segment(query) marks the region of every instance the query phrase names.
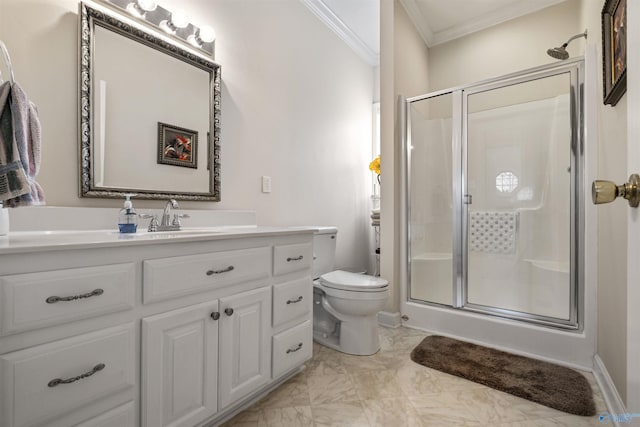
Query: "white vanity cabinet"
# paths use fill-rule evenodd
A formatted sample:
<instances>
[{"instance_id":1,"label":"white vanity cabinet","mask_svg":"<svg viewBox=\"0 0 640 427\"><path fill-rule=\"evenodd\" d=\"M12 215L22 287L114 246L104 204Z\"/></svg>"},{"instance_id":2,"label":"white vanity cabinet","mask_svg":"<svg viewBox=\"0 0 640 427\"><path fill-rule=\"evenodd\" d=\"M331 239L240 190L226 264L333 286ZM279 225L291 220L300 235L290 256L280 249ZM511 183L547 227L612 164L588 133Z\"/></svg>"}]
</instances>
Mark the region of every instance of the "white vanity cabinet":
<instances>
[{"instance_id":1,"label":"white vanity cabinet","mask_svg":"<svg viewBox=\"0 0 640 427\"><path fill-rule=\"evenodd\" d=\"M142 397L142 424L146 426L186 426L193 426L217 413L218 389L218 301L213 301L176 310L142 319Z\"/></svg>"},{"instance_id":2,"label":"white vanity cabinet","mask_svg":"<svg viewBox=\"0 0 640 427\"><path fill-rule=\"evenodd\" d=\"M225 407L249 394L270 381L271 377L271 331L270 324L272 307L271 302L271 287L254 290L220 299L221 316L220 321L220 347L219 351L220 359L219 391L221 407Z\"/></svg>"},{"instance_id":3,"label":"white vanity cabinet","mask_svg":"<svg viewBox=\"0 0 640 427\"><path fill-rule=\"evenodd\" d=\"M251 232L221 233L191 238L163 238L158 241L117 240L111 244L69 243L36 248L0 249L0 427L46 427L90 426L147 427L174 426L194 427L214 425L260 397L296 371L311 357L311 256L311 230L257 229Z\"/></svg>"},{"instance_id":4,"label":"white vanity cabinet","mask_svg":"<svg viewBox=\"0 0 640 427\"><path fill-rule=\"evenodd\" d=\"M217 413L219 396L220 408L224 408L255 391L271 380L270 363L270 339L271 291L269 286L142 319L143 388L142 424L149 427L180 426L193 426Z\"/></svg>"}]
</instances>

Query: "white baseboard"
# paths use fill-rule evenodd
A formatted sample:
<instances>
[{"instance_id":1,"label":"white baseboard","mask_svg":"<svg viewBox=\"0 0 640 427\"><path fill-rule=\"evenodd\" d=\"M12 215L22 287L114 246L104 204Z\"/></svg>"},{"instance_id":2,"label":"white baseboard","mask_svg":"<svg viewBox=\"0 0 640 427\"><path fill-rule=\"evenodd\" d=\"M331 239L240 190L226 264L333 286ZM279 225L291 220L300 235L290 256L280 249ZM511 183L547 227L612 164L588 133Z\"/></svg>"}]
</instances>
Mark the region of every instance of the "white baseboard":
<instances>
[{"instance_id":1,"label":"white baseboard","mask_svg":"<svg viewBox=\"0 0 640 427\"><path fill-rule=\"evenodd\" d=\"M387 327L393 328L397 328L401 326L401 316L399 312L388 312L382 311L377 314L377 320L380 325Z\"/></svg>"},{"instance_id":2,"label":"white baseboard","mask_svg":"<svg viewBox=\"0 0 640 427\"><path fill-rule=\"evenodd\" d=\"M612 379L609 374L601 358L596 354L593 359L593 373L599 387L602 392L605 403L610 414L614 416L611 419L612 423L617 427L621 426L620 422L615 416L620 416L627 413L626 407L619 394ZM605 421L602 421L603 425L607 425Z\"/></svg>"}]
</instances>

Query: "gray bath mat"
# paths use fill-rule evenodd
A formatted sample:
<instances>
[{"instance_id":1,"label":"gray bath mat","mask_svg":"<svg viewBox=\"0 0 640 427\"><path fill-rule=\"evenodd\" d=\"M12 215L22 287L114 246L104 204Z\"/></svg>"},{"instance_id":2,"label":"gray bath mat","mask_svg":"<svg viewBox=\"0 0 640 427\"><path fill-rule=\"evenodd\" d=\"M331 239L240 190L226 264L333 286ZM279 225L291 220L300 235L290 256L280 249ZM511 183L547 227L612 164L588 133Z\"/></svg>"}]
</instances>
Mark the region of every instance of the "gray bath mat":
<instances>
[{"instance_id":1,"label":"gray bath mat","mask_svg":"<svg viewBox=\"0 0 640 427\"><path fill-rule=\"evenodd\" d=\"M591 386L583 375L574 370L549 363L441 336L427 336L411 353L411 359L416 363L473 381L504 392L568 413L585 416L596 415Z\"/></svg>"}]
</instances>

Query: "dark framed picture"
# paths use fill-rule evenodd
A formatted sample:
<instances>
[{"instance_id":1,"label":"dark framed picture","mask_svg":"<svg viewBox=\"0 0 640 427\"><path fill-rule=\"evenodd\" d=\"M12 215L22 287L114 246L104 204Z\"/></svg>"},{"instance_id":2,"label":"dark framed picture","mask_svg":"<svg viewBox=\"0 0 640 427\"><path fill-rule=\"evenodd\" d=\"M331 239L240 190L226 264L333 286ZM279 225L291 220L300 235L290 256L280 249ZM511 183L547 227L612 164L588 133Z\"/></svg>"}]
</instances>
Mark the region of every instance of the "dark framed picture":
<instances>
[{"instance_id":1,"label":"dark framed picture","mask_svg":"<svg viewBox=\"0 0 640 427\"><path fill-rule=\"evenodd\" d=\"M164 123L158 122L158 163L182 167L197 168L197 155L198 133L195 131Z\"/></svg>"},{"instance_id":2,"label":"dark framed picture","mask_svg":"<svg viewBox=\"0 0 640 427\"><path fill-rule=\"evenodd\" d=\"M615 106L622 96L626 91L627 45L626 35L627 15L627 0L606 0L602 12L603 48L603 75L604 81L603 88L604 104Z\"/></svg>"}]
</instances>

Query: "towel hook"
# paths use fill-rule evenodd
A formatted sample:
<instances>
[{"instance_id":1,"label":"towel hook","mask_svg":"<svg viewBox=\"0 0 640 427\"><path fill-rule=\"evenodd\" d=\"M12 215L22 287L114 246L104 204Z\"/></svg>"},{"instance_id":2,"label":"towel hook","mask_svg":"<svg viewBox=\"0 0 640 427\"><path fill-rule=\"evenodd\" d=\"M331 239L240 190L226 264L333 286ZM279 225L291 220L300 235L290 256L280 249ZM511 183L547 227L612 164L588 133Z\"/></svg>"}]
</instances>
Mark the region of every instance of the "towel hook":
<instances>
[{"instance_id":1,"label":"towel hook","mask_svg":"<svg viewBox=\"0 0 640 427\"><path fill-rule=\"evenodd\" d=\"M0 50L2 50L2 55L3 53L4 60L9 72L9 79L11 84L13 84L15 79L14 80L14 76L11 62L9 53L4 43L0 40Z\"/></svg>"}]
</instances>

